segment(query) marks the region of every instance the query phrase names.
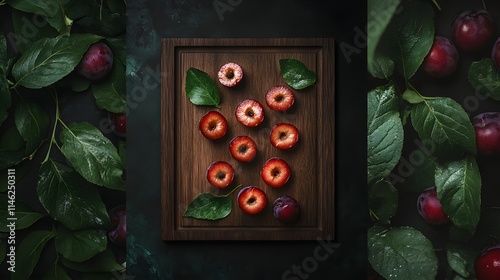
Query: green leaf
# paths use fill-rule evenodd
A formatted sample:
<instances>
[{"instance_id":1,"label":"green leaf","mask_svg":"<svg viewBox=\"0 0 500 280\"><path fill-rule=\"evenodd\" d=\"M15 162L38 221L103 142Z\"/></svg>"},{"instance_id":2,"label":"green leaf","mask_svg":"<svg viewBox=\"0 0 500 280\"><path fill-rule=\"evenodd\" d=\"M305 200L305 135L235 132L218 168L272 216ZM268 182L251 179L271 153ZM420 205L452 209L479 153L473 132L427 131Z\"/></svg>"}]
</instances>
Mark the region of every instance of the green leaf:
<instances>
[{"instance_id":1,"label":"green leaf","mask_svg":"<svg viewBox=\"0 0 500 280\"><path fill-rule=\"evenodd\" d=\"M26 151L28 155L37 149L41 143L43 139L47 137L47 133L49 129L49 118L47 114L41 106L35 103L19 102L16 107L15 116L15 122L17 129L22 137L26 142Z\"/></svg>"},{"instance_id":2,"label":"green leaf","mask_svg":"<svg viewBox=\"0 0 500 280\"><path fill-rule=\"evenodd\" d=\"M26 203L21 201L17 199L14 194L8 193L6 195L0 194L0 232L9 232L10 230L9 226L10 222L15 222L15 229L19 230L27 228L46 215L35 211ZM14 218L18 220L12 221L7 219L10 218ZM10 195L14 195L13 197L8 198ZM13 200L10 198L14 198Z\"/></svg>"},{"instance_id":3,"label":"green leaf","mask_svg":"<svg viewBox=\"0 0 500 280\"><path fill-rule=\"evenodd\" d=\"M380 79L386 79L388 80L393 73L394 69L394 61L387 57L381 54L376 54L376 56L374 57L369 65L370 69L369 70L372 75L373 76Z\"/></svg>"},{"instance_id":4,"label":"green leaf","mask_svg":"<svg viewBox=\"0 0 500 280\"><path fill-rule=\"evenodd\" d=\"M126 13L112 13L106 5L102 6L102 8L98 1L93 3L89 3L90 7L88 8L90 9L83 18L79 19L76 23L84 28L88 32L101 35L107 37L114 37L123 34L126 30Z\"/></svg>"},{"instance_id":5,"label":"green leaf","mask_svg":"<svg viewBox=\"0 0 500 280\"><path fill-rule=\"evenodd\" d=\"M7 46L6 39L0 31L0 126L4 122L8 115L8 110L11 105L11 96L7 79L8 66L9 57L7 51Z\"/></svg>"},{"instance_id":6,"label":"green leaf","mask_svg":"<svg viewBox=\"0 0 500 280\"><path fill-rule=\"evenodd\" d=\"M463 159L442 163L438 163L436 167L435 181L437 190L437 194L444 211L455 226L466 230L472 233L474 232L480 217L481 191L481 176L474 156L468 155Z\"/></svg>"},{"instance_id":7,"label":"green leaf","mask_svg":"<svg viewBox=\"0 0 500 280\"><path fill-rule=\"evenodd\" d=\"M18 150L10 150L0 149L0 170L6 169L7 168L18 164L25 159L25 148L23 147L22 149Z\"/></svg>"},{"instance_id":8,"label":"green leaf","mask_svg":"<svg viewBox=\"0 0 500 280\"><path fill-rule=\"evenodd\" d=\"M50 270L44 277L42 280L71 280L71 279L64 269L60 267L60 266L56 264Z\"/></svg>"},{"instance_id":9,"label":"green leaf","mask_svg":"<svg viewBox=\"0 0 500 280\"><path fill-rule=\"evenodd\" d=\"M108 250L98 254L92 258L86 261L82 262L75 262L62 258L62 264L67 267L73 270L83 272L104 272L121 271L125 268L117 262L113 254L113 253Z\"/></svg>"},{"instance_id":10,"label":"green leaf","mask_svg":"<svg viewBox=\"0 0 500 280\"><path fill-rule=\"evenodd\" d=\"M472 63L469 69L468 74L468 78L469 82L476 91L482 94L490 97L495 100L500 101L500 71L494 66L491 58L486 58Z\"/></svg>"},{"instance_id":11,"label":"green leaf","mask_svg":"<svg viewBox=\"0 0 500 280\"><path fill-rule=\"evenodd\" d=\"M5 73L4 74L2 70L0 70L0 125L7 119L8 115L8 109L10 108L11 104L11 94L9 88L9 87Z\"/></svg>"},{"instance_id":12,"label":"green leaf","mask_svg":"<svg viewBox=\"0 0 500 280\"><path fill-rule=\"evenodd\" d=\"M61 254L66 259L71 261L80 262L85 261L106 250L107 242L107 235L105 230L93 229L88 229L77 231L72 231L63 226L57 228L55 243L57 252Z\"/></svg>"},{"instance_id":13,"label":"green leaf","mask_svg":"<svg viewBox=\"0 0 500 280\"><path fill-rule=\"evenodd\" d=\"M213 80L204 72L195 68L189 68L186 74L186 78L185 89L187 96L192 103L196 105L207 105L214 106L219 108L220 100L220 96L216 86Z\"/></svg>"},{"instance_id":14,"label":"green leaf","mask_svg":"<svg viewBox=\"0 0 500 280\"><path fill-rule=\"evenodd\" d=\"M115 60L113 66L112 72L110 77L101 82L93 83L91 86L92 92L96 100L96 103L98 107L107 111L115 113L126 113L125 86L125 69L123 65L119 61Z\"/></svg>"},{"instance_id":15,"label":"green leaf","mask_svg":"<svg viewBox=\"0 0 500 280\"><path fill-rule=\"evenodd\" d=\"M121 159L122 165L124 169L126 168L127 158L126 145L126 141L119 141L118 146L118 152Z\"/></svg>"},{"instance_id":16,"label":"green leaf","mask_svg":"<svg viewBox=\"0 0 500 280\"><path fill-rule=\"evenodd\" d=\"M467 114L461 106L455 101L449 98L438 97L438 98L424 101L413 106L411 114L411 121L421 140L433 141L434 147L434 151L435 155L440 157L461 156L463 152L468 152L472 154L476 154L476 143L474 130Z\"/></svg>"},{"instance_id":17,"label":"green leaf","mask_svg":"<svg viewBox=\"0 0 500 280\"><path fill-rule=\"evenodd\" d=\"M405 100L411 104L416 104L420 103L424 101L424 99L421 95L416 92L412 90L407 89L403 94L402 96L404 100Z\"/></svg>"},{"instance_id":18,"label":"green leaf","mask_svg":"<svg viewBox=\"0 0 500 280\"><path fill-rule=\"evenodd\" d=\"M125 65L126 63L126 40L125 36L119 36L121 37L109 38L106 39L113 53L114 58L118 59L121 64ZM116 60L115 63L117 62Z\"/></svg>"},{"instance_id":19,"label":"green leaf","mask_svg":"<svg viewBox=\"0 0 500 280\"><path fill-rule=\"evenodd\" d=\"M12 126L6 129L4 133L0 138L0 149L4 150L8 150L12 151L19 150L25 147L26 145L25 141L15 126Z\"/></svg>"},{"instance_id":20,"label":"green leaf","mask_svg":"<svg viewBox=\"0 0 500 280\"><path fill-rule=\"evenodd\" d=\"M7 46L7 42L5 37L3 33L1 31L0 33L0 74L1 72L4 76L7 71L9 65L8 64L10 58L9 57Z\"/></svg>"},{"instance_id":21,"label":"green leaf","mask_svg":"<svg viewBox=\"0 0 500 280\"><path fill-rule=\"evenodd\" d=\"M374 270L387 279L420 280L431 279L435 279L437 273L438 261L433 249L432 243L420 232L410 227L393 228L386 230L384 228L376 226L368 229L368 259Z\"/></svg>"},{"instance_id":22,"label":"green leaf","mask_svg":"<svg viewBox=\"0 0 500 280\"><path fill-rule=\"evenodd\" d=\"M29 48L26 51L14 65L12 69L12 74L17 82L15 86L19 85L33 89L37 89L48 86L58 81L73 71L90 45L102 39L102 37L91 34L74 34L69 37L47 38L43 38L36 42Z\"/></svg>"},{"instance_id":23,"label":"green leaf","mask_svg":"<svg viewBox=\"0 0 500 280\"><path fill-rule=\"evenodd\" d=\"M404 134L399 112L399 102L393 83L376 88L368 93L368 163L368 183L372 182L389 175L398 162L401 155L403 144L403 138Z\"/></svg>"},{"instance_id":24,"label":"green leaf","mask_svg":"<svg viewBox=\"0 0 500 280\"><path fill-rule=\"evenodd\" d=\"M71 163L77 172L90 182L102 186L112 189L124 190L124 182L122 178L123 168L116 148L109 139L104 136L97 128L88 123L75 123L70 125L60 133L60 137L62 144L61 151Z\"/></svg>"},{"instance_id":25,"label":"green leaf","mask_svg":"<svg viewBox=\"0 0 500 280\"><path fill-rule=\"evenodd\" d=\"M415 193L419 193L428 188L435 185L434 179L435 177L435 165L436 159L432 157L425 155L422 149L416 149L410 153L409 157L413 156L415 159L414 163L418 163L412 165L413 169L409 175L410 176L405 177L403 182L401 182L401 186L399 190L412 192ZM421 153L417 156L414 156L418 153ZM400 165L404 163L401 161ZM422 159L420 162L420 156ZM409 164L413 164L410 161ZM419 161L415 161L418 159ZM408 163L408 161L405 162Z\"/></svg>"},{"instance_id":26,"label":"green leaf","mask_svg":"<svg viewBox=\"0 0 500 280\"><path fill-rule=\"evenodd\" d=\"M31 21L29 19L33 18L33 14L14 9L11 9L12 21L14 32L8 33L7 37L11 43L14 47L17 52L24 53L35 42L43 38L50 38L57 37L60 33L52 27L52 26L48 24L40 25L36 25Z\"/></svg>"},{"instance_id":27,"label":"green leaf","mask_svg":"<svg viewBox=\"0 0 500 280\"><path fill-rule=\"evenodd\" d=\"M187 209L184 214L185 217L191 217L199 219L214 220L221 219L227 217L231 213L232 207L232 201L230 197L224 196L216 196L212 194L208 193L202 193L197 197L189 204Z\"/></svg>"},{"instance_id":28,"label":"green leaf","mask_svg":"<svg viewBox=\"0 0 500 280\"><path fill-rule=\"evenodd\" d=\"M49 159L47 162L43 163L40 169L37 190L40 201L51 217L60 222L68 228L74 230L79 230L93 228L107 229L110 225L110 220L103 202L98 192L87 185L83 179L78 174L68 167Z\"/></svg>"},{"instance_id":29,"label":"green leaf","mask_svg":"<svg viewBox=\"0 0 500 280\"><path fill-rule=\"evenodd\" d=\"M281 73L286 83L293 88L297 90L303 89L308 87L312 85L316 82L316 73L308 69L306 65L304 65L301 61L294 59L280 59L279 62Z\"/></svg>"},{"instance_id":30,"label":"green leaf","mask_svg":"<svg viewBox=\"0 0 500 280\"><path fill-rule=\"evenodd\" d=\"M66 19L65 12L62 5L56 0L35 1L27 0L9 0L9 5L18 10L25 12L32 13L44 16L48 23L55 29L61 33L66 35L69 30L68 25Z\"/></svg>"},{"instance_id":31,"label":"green leaf","mask_svg":"<svg viewBox=\"0 0 500 280\"><path fill-rule=\"evenodd\" d=\"M369 30L370 34L367 39L367 57L368 71L375 77L388 79L392 74L394 63L393 61L376 53L377 46L387 26L393 17L400 2L400 0L391 0L387 1L381 0L368 0L367 5L368 16L367 19L367 30Z\"/></svg>"},{"instance_id":32,"label":"green leaf","mask_svg":"<svg viewBox=\"0 0 500 280\"><path fill-rule=\"evenodd\" d=\"M406 1L401 4L400 12L394 15L378 44L376 56L382 55L393 61L395 70L405 77L406 80L410 79L416 72L422 63L429 51L434 41L434 11L431 5L422 1Z\"/></svg>"},{"instance_id":33,"label":"green leaf","mask_svg":"<svg viewBox=\"0 0 500 280\"><path fill-rule=\"evenodd\" d=\"M29 233L21 242L19 246L16 251L16 264L15 273L12 273L12 280L23 280L30 279L30 275L32 274L34 268L38 262L42 251L47 242L54 237L54 233L50 231L35 231Z\"/></svg>"},{"instance_id":34,"label":"green leaf","mask_svg":"<svg viewBox=\"0 0 500 280\"><path fill-rule=\"evenodd\" d=\"M449 244L447 251L447 258L449 266L457 273L461 276L466 278L469 277L473 269L474 260L476 256L470 249L465 246L457 244Z\"/></svg>"},{"instance_id":35,"label":"green leaf","mask_svg":"<svg viewBox=\"0 0 500 280\"><path fill-rule=\"evenodd\" d=\"M382 224L386 224L390 223L390 219L395 215L398 205L398 192L391 183L382 180L369 187L368 198L368 205L370 209L376 216L378 222Z\"/></svg>"}]
</instances>

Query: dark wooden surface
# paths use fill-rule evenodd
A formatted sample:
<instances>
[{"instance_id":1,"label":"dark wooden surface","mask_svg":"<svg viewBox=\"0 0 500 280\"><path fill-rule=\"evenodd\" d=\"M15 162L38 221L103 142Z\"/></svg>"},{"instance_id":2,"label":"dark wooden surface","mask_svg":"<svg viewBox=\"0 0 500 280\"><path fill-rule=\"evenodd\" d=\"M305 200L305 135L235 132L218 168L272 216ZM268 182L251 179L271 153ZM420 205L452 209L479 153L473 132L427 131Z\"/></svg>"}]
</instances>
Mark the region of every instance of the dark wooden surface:
<instances>
[{"instance_id":1,"label":"dark wooden surface","mask_svg":"<svg viewBox=\"0 0 500 280\"><path fill-rule=\"evenodd\" d=\"M226 39L170 38L163 39L162 60L162 102L161 107L162 159L162 239L167 240L312 240L319 237L333 239L334 235L334 109L334 39L314 39L308 38L286 39L263 38L255 39ZM201 193L225 194L239 184L258 186L266 192L268 199L267 207L259 215L248 215L241 211L236 202L238 190L231 195L233 202L233 211L228 217L215 221L199 220L182 216L188 204ZM303 90L294 90L296 100L292 108L285 114L269 109L265 103L265 93L273 86L285 84L279 69L280 58L296 58L318 74L317 84ZM215 81L221 97L221 109L193 105L186 96L184 88L186 70L191 67L204 71ZM288 162L292 170L292 177L286 185L278 189L267 186L260 177L260 170L265 161L272 157L280 157ZM225 116L230 127L224 138L214 141L204 138L198 129L198 120L209 110L217 110ZM284 225L272 216L272 202L281 195L290 195L298 200L302 208L302 216L296 224ZM291 150L279 151L269 143L269 134L273 125L282 122L294 123L300 133L299 142ZM248 98L256 99L264 106L265 121L255 128L247 128L237 122L234 115L237 104ZM211 187L206 178L206 170L210 163L219 160L228 161L235 169L235 180L227 189L221 190ZM250 163L240 163L231 158L228 148L229 140L238 135L249 135L258 145L258 156ZM243 67L244 75L242 82L234 88L226 88L219 83L216 77L220 67L231 60Z\"/></svg>"}]
</instances>

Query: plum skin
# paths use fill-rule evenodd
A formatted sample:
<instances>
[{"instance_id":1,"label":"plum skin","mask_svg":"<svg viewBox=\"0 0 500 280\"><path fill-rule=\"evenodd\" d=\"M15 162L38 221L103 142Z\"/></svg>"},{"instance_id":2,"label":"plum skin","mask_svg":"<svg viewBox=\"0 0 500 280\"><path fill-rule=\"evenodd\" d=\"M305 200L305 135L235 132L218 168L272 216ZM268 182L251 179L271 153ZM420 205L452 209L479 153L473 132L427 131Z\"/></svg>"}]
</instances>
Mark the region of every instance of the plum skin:
<instances>
[{"instance_id":1,"label":"plum skin","mask_svg":"<svg viewBox=\"0 0 500 280\"><path fill-rule=\"evenodd\" d=\"M127 117L126 114L119 114L109 113L109 119L111 127L112 130L114 134L120 137L125 138L126 136L126 121Z\"/></svg>"},{"instance_id":2,"label":"plum skin","mask_svg":"<svg viewBox=\"0 0 500 280\"><path fill-rule=\"evenodd\" d=\"M126 243L126 205L120 205L115 207L108 211L109 216L111 221L112 227L108 232L108 236L109 240L115 244L120 246L125 247Z\"/></svg>"},{"instance_id":3,"label":"plum skin","mask_svg":"<svg viewBox=\"0 0 500 280\"><path fill-rule=\"evenodd\" d=\"M500 243L491 247L487 248L481 252L474 262L474 267L475 275L478 280L492 280L497 279L500 274Z\"/></svg>"},{"instance_id":4,"label":"plum skin","mask_svg":"<svg viewBox=\"0 0 500 280\"><path fill-rule=\"evenodd\" d=\"M487 112L476 115L471 121L473 125L475 131L476 137L477 151L479 155L490 156L495 156L500 155L500 112Z\"/></svg>"},{"instance_id":5,"label":"plum skin","mask_svg":"<svg viewBox=\"0 0 500 280\"><path fill-rule=\"evenodd\" d=\"M491 57L495 66L497 69L500 68L500 38L498 38L493 47Z\"/></svg>"},{"instance_id":6,"label":"plum skin","mask_svg":"<svg viewBox=\"0 0 500 280\"><path fill-rule=\"evenodd\" d=\"M76 70L79 74L86 78L90 80L99 80L105 77L111 70L113 66L113 53L109 47L103 42L97 42L89 47L87 51L84 54L79 64L77 65Z\"/></svg>"},{"instance_id":7,"label":"plum skin","mask_svg":"<svg viewBox=\"0 0 500 280\"><path fill-rule=\"evenodd\" d=\"M444 77L449 75L456 70L458 65L459 55L457 50L455 46L447 38L440 36L436 36L433 44L429 53L425 58L423 63L423 67L426 72L430 75L434 77Z\"/></svg>"},{"instance_id":8,"label":"plum skin","mask_svg":"<svg viewBox=\"0 0 500 280\"><path fill-rule=\"evenodd\" d=\"M284 223L291 223L295 221L299 218L300 214L300 206L298 202L293 198L286 195L281 197L277 198L273 204L273 213L275 218Z\"/></svg>"},{"instance_id":9,"label":"plum skin","mask_svg":"<svg viewBox=\"0 0 500 280\"><path fill-rule=\"evenodd\" d=\"M476 52L485 48L490 42L492 40L496 30L491 14L485 10L479 9L477 10L469 10L463 12L456 17L452 25L451 32L452 39L460 50L467 52Z\"/></svg>"},{"instance_id":10,"label":"plum skin","mask_svg":"<svg viewBox=\"0 0 500 280\"><path fill-rule=\"evenodd\" d=\"M424 190L419 196L417 200L417 208L418 212L427 223L434 225L439 225L447 223L449 221L446 215L443 210L440 202L437 196L436 187L431 187Z\"/></svg>"}]
</instances>

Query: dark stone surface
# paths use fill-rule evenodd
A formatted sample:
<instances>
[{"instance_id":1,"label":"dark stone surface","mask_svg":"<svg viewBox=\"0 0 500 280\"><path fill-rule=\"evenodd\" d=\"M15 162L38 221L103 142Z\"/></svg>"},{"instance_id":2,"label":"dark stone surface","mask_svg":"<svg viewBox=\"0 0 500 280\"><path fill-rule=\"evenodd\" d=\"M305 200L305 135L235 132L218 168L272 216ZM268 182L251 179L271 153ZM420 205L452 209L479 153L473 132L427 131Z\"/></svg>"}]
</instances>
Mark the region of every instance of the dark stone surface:
<instances>
[{"instance_id":1,"label":"dark stone surface","mask_svg":"<svg viewBox=\"0 0 500 280\"><path fill-rule=\"evenodd\" d=\"M215 279L361 279L366 278L366 177L366 87L359 77L365 77L366 66L364 29L366 24L366 1L262 1L240 0L198 1L190 0L128 0L127 49L127 89L129 110L127 147L128 151L127 181L128 241L127 260L128 274L136 279ZM336 41L336 115L324 118L336 117L337 173L336 186L337 232L336 247L325 261L313 262L315 249L322 243L316 241L278 242L247 242L209 241L165 242L161 240L160 227L160 39L164 37L334 37ZM233 3L235 7L219 16L214 5L220 3ZM294 272L294 267L306 265L302 272ZM348 56L344 55L342 48L354 51Z\"/></svg>"}]
</instances>

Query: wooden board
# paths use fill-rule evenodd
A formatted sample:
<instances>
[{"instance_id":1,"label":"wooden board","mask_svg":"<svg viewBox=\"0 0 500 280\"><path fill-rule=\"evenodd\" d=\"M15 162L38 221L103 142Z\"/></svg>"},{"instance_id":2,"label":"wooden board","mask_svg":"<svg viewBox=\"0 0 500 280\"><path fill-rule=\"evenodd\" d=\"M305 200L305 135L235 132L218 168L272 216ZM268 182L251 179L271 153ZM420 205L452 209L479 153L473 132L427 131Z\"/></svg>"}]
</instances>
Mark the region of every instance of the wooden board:
<instances>
[{"instance_id":1,"label":"wooden board","mask_svg":"<svg viewBox=\"0 0 500 280\"><path fill-rule=\"evenodd\" d=\"M333 239L335 219L334 128L335 121L334 52L334 39L294 38L164 38L162 42L161 162L162 238L166 240L298 240ZM233 210L229 216L221 220L211 221L182 217L188 204L201 193L225 194L238 184L258 186L266 192L268 199L267 207L257 215L248 215L240 210L236 201L237 191L232 194ZM280 73L279 62L282 58L298 59L317 74L317 84L302 90L294 90L296 100L291 109L284 114L270 109L265 102L265 95L270 88L277 85L286 85ZM186 73L190 66L204 71L215 81L221 97L221 108L193 105L186 96L184 88ZM272 157L279 157L287 161L292 170L292 176L286 185L278 189L267 186L260 177L260 170L266 160ZM199 119L209 110L217 110L225 116L230 127L223 139L211 141L203 137L198 128ZM255 128L248 128L238 123L234 115L236 106L242 101L249 98L256 99L264 106L265 121ZM272 127L279 122L293 123L300 132L299 142L291 150L281 151L270 145L269 134ZM281 223L273 217L272 206L274 200L283 195L289 195L297 199L302 208L300 221L291 225ZM236 171L234 183L226 189L220 190L210 185L206 178L206 170L212 161L223 160L229 162ZM248 135L256 142L259 150L255 159L249 163L240 163L231 158L228 148L230 140L238 135ZM240 84L233 88L223 87L216 78L219 68L227 62L236 62L243 68L244 76Z\"/></svg>"}]
</instances>

